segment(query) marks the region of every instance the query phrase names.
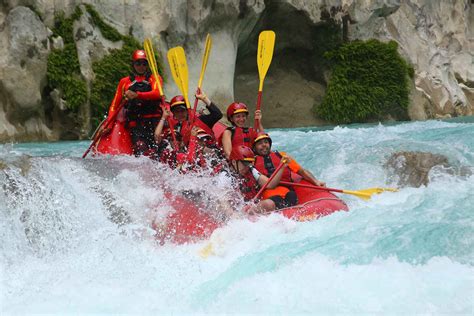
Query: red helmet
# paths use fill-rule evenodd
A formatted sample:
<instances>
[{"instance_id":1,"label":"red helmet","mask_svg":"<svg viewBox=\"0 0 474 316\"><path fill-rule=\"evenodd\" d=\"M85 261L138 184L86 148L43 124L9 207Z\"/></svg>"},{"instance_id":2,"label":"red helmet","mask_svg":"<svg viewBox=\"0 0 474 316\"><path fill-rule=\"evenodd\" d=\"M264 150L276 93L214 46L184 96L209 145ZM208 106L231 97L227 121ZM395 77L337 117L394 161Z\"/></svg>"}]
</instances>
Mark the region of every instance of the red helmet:
<instances>
[{"instance_id":1,"label":"red helmet","mask_svg":"<svg viewBox=\"0 0 474 316\"><path fill-rule=\"evenodd\" d=\"M200 128L198 128L196 137L199 139L211 138L213 137L204 130Z\"/></svg>"},{"instance_id":2,"label":"red helmet","mask_svg":"<svg viewBox=\"0 0 474 316\"><path fill-rule=\"evenodd\" d=\"M135 61L142 59L147 59L146 54L144 50L135 50L132 55L132 60Z\"/></svg>"},{"instance_id":3,"label":"red helmet","mask_svg":"<svg viewBox=\"0 0 474 316\"><path fill-rule=\"evenodd\" d=\"M260 132L256 135L258 136L253 140L252 146L256 146L254 145L259 141L263 139L267 139L269 142L271 148L272 144L272 140L268 134L264 132Z\"/></svg>"},{"instance_id":4,"label":"red helmet","mask_svg":"<svg viewBox=\"0 0 474 316\"><path fill-rule=\"evenodd\" d=\"M230 160L239 161L245 161L254 162L255 160L255 155L253 151L249 147L242 145L234 146L229 157Z\"/></svg>"},{"instance_id":5,"label":"red helmet","mask_svg":"<svg viewBox=\"0 0 474 316\"><path fill-rule=\"evenodd\" d=\"M232 123L231 117L235 114L244 112L245 113L249 113L249 112L246 105L243 103L234 102L229 105L227 109L227 117L228 121Z\"/></svg>"},{"instance_id":6,"label":"red helmet","mask_svg":"<svg viewBox=\"0 0 474 316\"><path fill-rule=\"evenodd\" d=\"M170 109L172 110L175 108L180 106L185 108L186 110L186 105L184 97L182 95L178 95L174 97L173 97L170 102Z\"/></svg>"}]
</instances>

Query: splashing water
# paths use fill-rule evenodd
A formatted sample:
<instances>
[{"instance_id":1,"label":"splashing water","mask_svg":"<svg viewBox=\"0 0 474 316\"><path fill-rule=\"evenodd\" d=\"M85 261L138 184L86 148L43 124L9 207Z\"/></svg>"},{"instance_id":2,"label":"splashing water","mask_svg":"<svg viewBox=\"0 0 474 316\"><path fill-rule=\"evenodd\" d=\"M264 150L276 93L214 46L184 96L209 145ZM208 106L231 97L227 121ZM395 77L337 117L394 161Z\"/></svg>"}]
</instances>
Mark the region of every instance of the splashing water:
<instances>
[{"instance_id":1,"label":"splashing water","mask_svg":"<svg viewBox=\"0 0 474 316\"><path fill-rule=\"evenodd\" d=\"M207 194L206 207L218 217L221 210L220 198L232 193L229 178L192 175L181 175L145 158L107 157L83 160L79 158L88 145L87 141L62 143L6 144L0 147L0 313L5 314L48 313L123 313L146 314L181 313L342 314L379 313L402 314L472 314L474 291L474 175L454 175L435 168L429 174L430 184L419 188L401 188L400 192L377 195L367 202L348 195L342 196L350 208L350 212L339 212L312 222L298 223L274 214L251 221L245 218L235 218L214 232L210 239L185 245L157 244L150 222L162 219L172 210L165 197L166 191L205 190ZM290 153L298 162L332 187L353 190L369 187L393 187L398 182L383 166L390 155L400 151L425 151L446 156L452 164L474 170L474 123L467 121L429 121L386 125L358 125L328 129L271 130L274 148ZM198 252L210 242L215 254L205 259Z\"/></svg>"}]
</instances>

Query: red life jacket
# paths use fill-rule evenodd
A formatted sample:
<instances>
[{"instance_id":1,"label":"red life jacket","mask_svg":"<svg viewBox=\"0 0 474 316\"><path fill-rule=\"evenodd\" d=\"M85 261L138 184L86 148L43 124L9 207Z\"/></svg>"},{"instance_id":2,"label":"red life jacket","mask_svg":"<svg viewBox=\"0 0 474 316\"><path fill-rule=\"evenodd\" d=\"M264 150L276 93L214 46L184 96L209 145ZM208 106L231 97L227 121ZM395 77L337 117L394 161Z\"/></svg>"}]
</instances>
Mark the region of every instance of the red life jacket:
<instances>
[{"instance_id":1,"label":"red life jacket","mask_svg":"<svg viewBox=\"0 0 474 316\"><path fill-rule=\"evenodd\" d=\"M190 139L191 129L190 121L186 120L180 124L179 125L177 121L175 121L175 126L178 131L182 136L185 143L186 144L188 144ZM198 118L195 119L194 125L202 129L208 134L214 137L214 134L211 128L210 128L202 121Z\"/></svg>"},{"instance_id":2,"label":"red life jacket","mask_svg":"<svg viewBox=\"0 0 474 316\"><path fill-rule=\"evenodd\" d=\"M240 145L244 145L250 148L252 148L253 142L256 137L257 137L257 133L255 129L251 128L243 128L235 126L231 126L233 127L229 127L225 130L230 130L231 132L232 147L238 146ZM219 140L219 144L222 145L222 135Z\"/></svg>"},{"instance_id":3,"label":"red life jacket","mask_svg":"<svg viewBox=\"0 0 474 316\"><path fill-rule=\"evenodd\" d=\"M206 124L197 117L195 120L194 125L197 126L205 131L205 132L213 137L214 137L214 134L212 129Z\"/></svg>"},{"instance_id":4,"label":"red life jacket","mask_svg":"<svg viewBox=\"0 0 474 316\"><path fill-rule=\"evenodd\" d=\"M243 196L245 201L249 201L255 197L259 190L259 186L257 182L254 178L250 171L244 176L238 175L239 179L238 181L239 185L239 188Z\"/></svg>"},{"instance_id":5,"label":"red life jacket","mask_svg":"<svg viewBox=\"0 0 474 316\"><path fill-rule=\"evenodd\" d=\"M263 156L257 155L255 158L254 167L261 173L269 177L273 174L277 166L279 166L282 156L278 151L271 151L269 155ZM301 178L299 175L293 172L287 167L285 167L280 181L294 182L298 182Z\"/></svg>"}]
</instances>

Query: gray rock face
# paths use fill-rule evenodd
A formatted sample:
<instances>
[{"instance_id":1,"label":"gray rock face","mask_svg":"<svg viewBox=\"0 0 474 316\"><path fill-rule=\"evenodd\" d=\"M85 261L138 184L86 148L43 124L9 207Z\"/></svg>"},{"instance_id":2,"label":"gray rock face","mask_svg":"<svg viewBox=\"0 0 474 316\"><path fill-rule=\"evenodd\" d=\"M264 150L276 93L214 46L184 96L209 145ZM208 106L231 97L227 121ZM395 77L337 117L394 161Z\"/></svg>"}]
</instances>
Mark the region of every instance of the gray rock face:
<instances>
[{"instance_id":1,"label":"gray rock face","mask_svg":"<svg viewBox=\"0 0 474 316\"><path fill-rule=\"evenodd\" d=\"M189 95L193 94L198 81L206 33L212 34L213 45L203 84L204 91L223 109L235 99L246 103L252 108L256 102L259 78L256 63L257 34L264 29L273 29L277 34L274 58L264 84L263 97L264 125L268 127L289 127L322 124L311 112L313 105L320 102L324 94L327 75L320 59L314 57L328 40L326 26L329 19L342 23L345 36L350 39L363 39L376 38L383 41L394 40L399 43L399 51L415 68L409 115L413 120L474 114L474 6L471 1L389 0L288 0L282 1L246 0L184 1L129 0L113 1L87 0L42 0L36 1L8 0L0 5L0 141L34 139L55 139L61 134L54 128L52 133L45 123L45 107L56 107L50 100L55 99L57 107L61 106L60 94L54 98L41 94L46 82L46 61L51 46L61 47L61 40L49 38L55 14L62 11L69 16L80 3L88 3L94 6L104 20L123 34L131 33L141 41L146 37L151 37L162 57L172 46L181 45L186 51L189 69ZM89 84L93 77L90 65L113 48L120 47L121 43L111 43L105 39L85 15L73 24L82 74ZM164 88L168 99L179 93L166 66L165 71L169 79ZM76 135L86 135L88 128L89 110L87 103L80 112L83 130ZM33 5L36 12L22 6ZM16 79L14 85L10 79L13 72ZM48 126L62 126L49 121Z\"/></svg>"},{"instance_id":2,"label":"gray rock face","mask_svg":"<svg viewBox=\"0 0 474 316\"><path fill-rule=\"evenodd\" d=\"M4 140L21 138L25 139L46 138L51 137L51 133L44 123L42 107L42 90L46 84L46 77L47 59L50 49L48 37L50 32L33 11L25 7L16 7L10 10L1 22L0 34L0 139Z\"/></svg>"},{"instance_id":3,"label":"gray rock face","mask_svg":"<svg viewBox=\"0 0 474 316\"><path fill-rule=\"evenodd\" d=\"M351 15L358 22L351 26L351 37L360 39L377 38L381 40L396 40L399 44L401 54L415 67L415 91L412 95L412 107L409 112L412 119L440 118L463 115L472 115L474 108L472 97L474 85L474 56L473 7L471 1L434 1L412 0L410 1L368 1L365 6L352 6Z\"/></svg>"}]
</instances>

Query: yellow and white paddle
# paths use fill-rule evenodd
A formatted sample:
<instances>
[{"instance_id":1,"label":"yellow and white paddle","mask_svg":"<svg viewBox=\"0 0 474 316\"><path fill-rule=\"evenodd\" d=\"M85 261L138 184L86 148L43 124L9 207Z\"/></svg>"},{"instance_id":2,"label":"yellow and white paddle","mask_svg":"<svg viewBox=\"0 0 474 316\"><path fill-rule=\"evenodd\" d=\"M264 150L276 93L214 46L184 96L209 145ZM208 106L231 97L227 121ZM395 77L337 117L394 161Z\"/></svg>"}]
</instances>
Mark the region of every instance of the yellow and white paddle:
<instances>
[{"instance_id":1,"label":"yellow and white paddle","mask_svg":"<svg viewBox=\"0 0 474 316\"><path fill-rule=\"evenodd\" d=\"M158 70L152 43L150 39L146 38L144 41L144 47L150 69L157 85L159 92L161 96L161 103L163 107L168 107L165 102L165 97L162 86ZM174 124L169 116L167 120L169 125L172 138L174 149L178 147L175 133L174 128Z\"/></svg>"},{"instance_id":2,"label":"yellow and white paddle","mask_svg":"<svg viewBox=\"0 0 474 316\"><path fill-rule=\"evenodd\" d=\"M256 109L260 110L261 106L261 102L263 86L264 79L267 73L270 66L272 60L275 42L276 33L270 30L260 32L258 43L257 62L258 69L260 82L259 83L258 96ZM257 131L260 124L259 125L259 120L255 118L254 127Z\"/></svg>"}]
</instances>

